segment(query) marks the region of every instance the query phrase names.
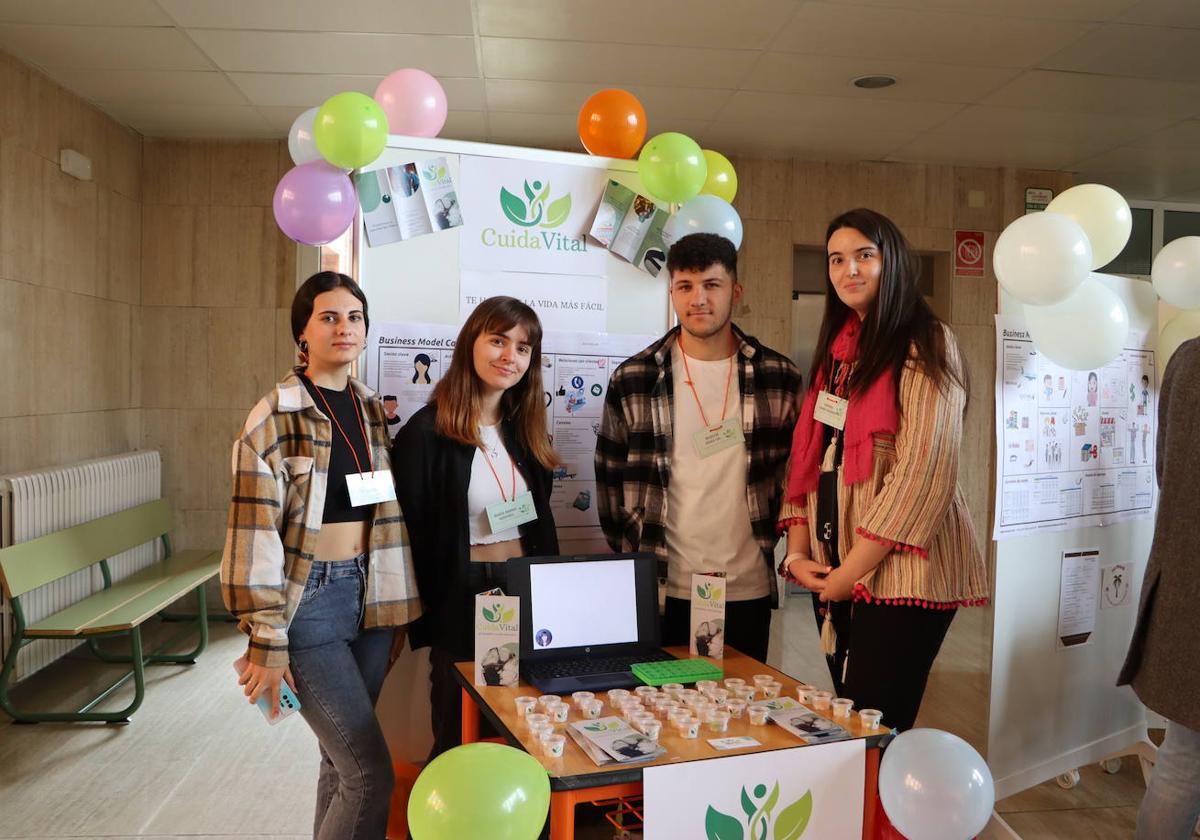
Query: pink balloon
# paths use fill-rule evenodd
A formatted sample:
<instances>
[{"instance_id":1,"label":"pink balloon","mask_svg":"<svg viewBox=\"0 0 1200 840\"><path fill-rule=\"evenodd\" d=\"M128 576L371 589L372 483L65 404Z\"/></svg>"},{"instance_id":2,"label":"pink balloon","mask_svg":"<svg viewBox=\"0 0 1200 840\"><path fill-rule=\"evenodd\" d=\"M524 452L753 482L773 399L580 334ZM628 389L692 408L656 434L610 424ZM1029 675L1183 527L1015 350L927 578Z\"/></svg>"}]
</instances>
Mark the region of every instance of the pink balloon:
<instances>
[{"instance_id":1,"label":"pink balloon","mask_svg":"<svg viewBox=\"0 0 1200 840\"><path fill-rule=\"evenodd\" d=\"M352 224L357 208L357 198L348 173L322 160L299 164L287 172L281 179L274 193L273 208L276 221L282 231L294 241L308 245L323 245L339 237Z\"/></svg>"},{"instance_id":2,"label":"pink balloon","mask_svg":"<svg viewBox=\"0 0 1200 840\"><path fill-rule=\"evenodd\" d=\"M444 125L447 115L448 106L445 92L436 78L421 70L414 68L404 68L393 72L384 78L376 88L374 98L386 114L390 133L418 137L436 137Z\"/></svg>"}]
</instances>

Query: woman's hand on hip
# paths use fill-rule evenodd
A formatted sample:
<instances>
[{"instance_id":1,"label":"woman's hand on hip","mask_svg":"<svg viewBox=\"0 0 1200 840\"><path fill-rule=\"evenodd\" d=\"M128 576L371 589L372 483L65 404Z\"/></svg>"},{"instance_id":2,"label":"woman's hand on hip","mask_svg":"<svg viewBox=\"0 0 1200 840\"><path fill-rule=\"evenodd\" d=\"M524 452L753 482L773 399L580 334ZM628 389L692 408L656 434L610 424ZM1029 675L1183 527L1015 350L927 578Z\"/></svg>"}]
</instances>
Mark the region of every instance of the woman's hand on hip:
<instances>
[{"instance_id":1,"label":"woman's hand on hip","mask_svg":"<svg viewBox=\"0 0 1200 840\"><path fill-rule=\"evenodd\" d=\"M239 684L243 687L249 703L254 704L264 695L271 699L270 716L273 720L279 714L280 696L281 692L280 683L285 680L294 693L296 688L289 666L271 667L249 663L239 677Z\"/></svg>"}]
</instances>

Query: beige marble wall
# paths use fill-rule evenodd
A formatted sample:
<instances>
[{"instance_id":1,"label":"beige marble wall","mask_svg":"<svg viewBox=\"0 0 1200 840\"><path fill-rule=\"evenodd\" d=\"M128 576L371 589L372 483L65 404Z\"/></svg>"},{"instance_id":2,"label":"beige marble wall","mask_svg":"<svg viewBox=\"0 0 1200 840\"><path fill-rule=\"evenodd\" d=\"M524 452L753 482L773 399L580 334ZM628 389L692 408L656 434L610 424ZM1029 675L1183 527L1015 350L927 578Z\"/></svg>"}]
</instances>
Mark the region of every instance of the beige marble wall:
<instances>
[{"instance_id":1,"label":"beige marble wall","mask_svg":"<svg viewBox=\"0 0 1200 840\"><path fill-rule=\"evenodd\" d=\"M293 292L296 248L276 228L271 209L274 186L289 164L285 143L269 142L146 140L144 144L144 197L140 242L143 285L138 360L143 411L140 444L163 451L165 495L174 501L179 523L178 543L182 548L220 545L230 491L230 447L249 409L285 372L294 359L287 314Z\"/></svg>"},{"instance_id":2,"label":"beige marble wall","mask_svg":"<svg viewBox=\"0 0 1200 840\"><path fill-rule=\"evenodd\" d=\"M140 399L137 338L141 291L142 139L87 103L6 54L0 52L0 314L0 361L0 474L132 450L140 441ZM93 161L93 181L79 181L60 172L58 160L62 148L75 148Z\"/></svg>"}]
</instances>

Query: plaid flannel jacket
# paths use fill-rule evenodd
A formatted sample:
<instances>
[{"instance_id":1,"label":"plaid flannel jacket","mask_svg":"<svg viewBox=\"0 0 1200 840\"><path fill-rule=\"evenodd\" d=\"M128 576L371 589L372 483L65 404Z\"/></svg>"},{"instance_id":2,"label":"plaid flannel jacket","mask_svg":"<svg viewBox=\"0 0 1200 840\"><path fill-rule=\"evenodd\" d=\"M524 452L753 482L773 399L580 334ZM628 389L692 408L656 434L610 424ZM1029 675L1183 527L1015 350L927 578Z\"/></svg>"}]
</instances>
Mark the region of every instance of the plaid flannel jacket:
<instances>
[{"instance_id":1,"label":"plaid flannel jacket","mask_svg":"<svg viewBox=\"0 0 1200 840\"><path fill-rule=\"evenodd\" d=\"M255 663L277 668L288 663L287 630L299 604L311 567L322 520L331 447L332 423L318 408L299 378L301 368L296 368L251 410L241 434L233 446L233 491L221 568L221 581L224 603L250 637L249 658ZM408 624L421 614L407 532L397 501L376 504L370 535L364 622L366 628ZM360 403L376 470L390 470L389 447L384 409L378 395L361 382L349 380Z\"/></svg>"},{"instance_id":2,"label":"plaid flannel jacket","mask_svg":"<svg viewBox=\"0 0 1200 840\"><path fill-rule=\"evenodd\" d=\"M674 390L671 369L672 350L679 334L678 326L654 344L622 363L611 376L595 457L599 518L607 540L614 551L649 551L666 563L666 501L671 469ZM787 465L802 386L801 374L790 360L733 326L739 345L738 383L742 401L742 423L747 455L746 472L747 498L753 532L768 567L773 605L779 603L772 555L777 541L776 520L785 491Z\"/></svg>"}]
</instances>

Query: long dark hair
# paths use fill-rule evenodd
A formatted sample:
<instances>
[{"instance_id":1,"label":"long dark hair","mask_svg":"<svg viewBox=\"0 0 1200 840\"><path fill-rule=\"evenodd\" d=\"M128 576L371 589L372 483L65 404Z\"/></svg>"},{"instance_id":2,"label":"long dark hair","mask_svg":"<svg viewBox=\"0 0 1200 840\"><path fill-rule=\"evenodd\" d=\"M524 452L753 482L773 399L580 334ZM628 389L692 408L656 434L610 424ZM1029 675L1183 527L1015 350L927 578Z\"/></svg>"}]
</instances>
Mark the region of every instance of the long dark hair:
<instances>
[{"instance_id":1,"label":"long dark hair","mask_svg":"<svg viewBox=\"0 0 1200 840\"><path fill-rule=\"evenodd\" d=\"M871 209L859 208L841 214L830 222L826 234L826 246L836 231L845 228L856 229L877 246L882 265L877 297L863 321L859 342L859 358L848 383L851 394L862 392L888 369L897 384L905 364L913 354L916 362L942 389L951 384L961 386L969 400L970 382L965 365L953 366L947 358L945 325L929 306L918 288L919 263L899 228L887 217ZM851 308L841 301L829 277L827 261L825 310L810 374L810 383L815 383L819 372L829 381L832 367L831 346L847 317L855 317Z\"/></svg>"},{"instance_id":2,"label":"long dark hair","mask_svg":"<svg viewBox=\"0 0 1200 840\"><path fill-rule=\"evenodd\" d=\"M437 405L436 433L460 443L476 446L483 444L478 433L480 381L475 371L473 355L475 342L480 335L507 332L515 327L521 327L526 333L531 350L528 369L519 382L504 392L500 404L501 416L512 420L519 442L544 468L551 469L560 462L550 444L547 430L541 362L542 327L536 313L527 305L512 297L496 296L482 301L467 319L458 334L449 369L435 385L430 400Z\"/></svg>"},{"instance_id":3,"label":"long dark hair","mask_svg":"<svg viewBox=\"0 0 1200 840\"><path fill-rule=\"evenodd\" d=\"M347 275L331 271L323 271L312 275L297 289L291 307L291 324L294 340L299 341L299 337L312 315L315 299L319 294L341 288L345 288L361 302L364 322L364 326L369 329L369 319L367 298L357 283Z\"/></svg>"}]
</instances>

